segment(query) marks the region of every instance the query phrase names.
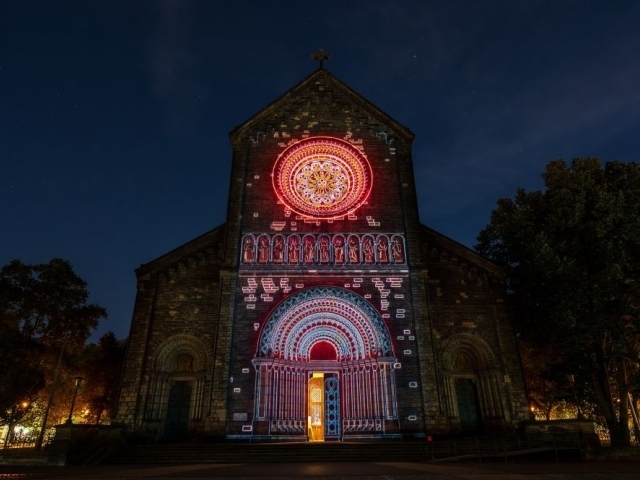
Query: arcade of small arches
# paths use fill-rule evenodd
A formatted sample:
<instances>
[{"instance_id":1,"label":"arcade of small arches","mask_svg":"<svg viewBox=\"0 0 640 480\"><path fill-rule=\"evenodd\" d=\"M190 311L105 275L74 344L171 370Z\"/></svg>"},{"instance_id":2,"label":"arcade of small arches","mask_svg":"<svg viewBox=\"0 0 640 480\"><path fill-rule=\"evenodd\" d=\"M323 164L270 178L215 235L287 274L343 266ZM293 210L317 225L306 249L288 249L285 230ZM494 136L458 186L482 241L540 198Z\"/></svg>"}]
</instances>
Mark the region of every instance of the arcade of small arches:
<instances>
[{"instance_id":1,"label":"arcade of small arches","mask_svg":"<svg viewBox=\"0 0 640 480\"><path fill-rule=\"evenodd\" d=\"M296 234L285 235L249 234L242 237L241 260L242 265L271 264L308 265L313 264L336 265L359 264L406 264L405 254L404 237L399 234L360 235L356 234L344 235L330 235L326 234L316 235L309 234L301 236Z\"/></svg>"}]
</instances>

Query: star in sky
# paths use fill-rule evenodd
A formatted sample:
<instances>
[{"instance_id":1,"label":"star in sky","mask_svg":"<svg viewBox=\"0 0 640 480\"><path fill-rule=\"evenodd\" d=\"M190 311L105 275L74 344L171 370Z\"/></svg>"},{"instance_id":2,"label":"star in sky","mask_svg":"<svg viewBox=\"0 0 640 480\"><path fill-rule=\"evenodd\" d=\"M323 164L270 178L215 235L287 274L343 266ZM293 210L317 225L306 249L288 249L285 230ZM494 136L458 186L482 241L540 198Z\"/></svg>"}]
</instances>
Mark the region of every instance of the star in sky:
<instances>
[{"instance_id":1,"label":"star in sky","mask_svg":"<svg viewBox=\"0 0 640 480\"><path fill-rule=\"evenodd\" d=\"M499 197L512 196L517 187L541 188L540 174L551 159L589 156L626 161L639 160L640 61L639 2L622 0L614 3L569 0L561 2L338 1L330 0L322 5L276 1L262 3L190 1L124 2L53 2L26 0L0 6L0 44L5 47L0 58L0 213L4 223L0 243L0 264L17 257L30 264L60 257L70 260L80 276L87 280L93 298L111 313L95 335L111 329L121 338L128 334L136 288L133 269L225 222L231 155L228 133L317 68L308 57L321 46L334 55L323 66L415 133L413 158L422 222L470 247Z\"/></svg>"}]
</instances>

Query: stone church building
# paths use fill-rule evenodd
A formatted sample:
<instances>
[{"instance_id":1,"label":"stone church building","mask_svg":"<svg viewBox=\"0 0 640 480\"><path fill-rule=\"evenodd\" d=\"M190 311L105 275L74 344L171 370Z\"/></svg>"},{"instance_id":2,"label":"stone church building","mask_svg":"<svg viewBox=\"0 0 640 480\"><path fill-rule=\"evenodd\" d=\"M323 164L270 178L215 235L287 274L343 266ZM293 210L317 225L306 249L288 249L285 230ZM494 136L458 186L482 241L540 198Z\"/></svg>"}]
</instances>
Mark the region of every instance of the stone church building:
<instances>
[{"instance_id":1,"label":"stone church building","mask_svg":"<svg viewBox=\"0 0 640 480\"><path fill-rule=\"evenodd\" d=\"M478 254L420 223L412 161L413 133L323 68L319 68L230 133L233 150L227 222L137 269L137 294L116 420L125 426L129 434L168 439L211 437L232 439L317 441L423 437L428 434L507 430L527 416L527 402L515 339L510 327L503 272Z\"/></svg>"}]
</instances>

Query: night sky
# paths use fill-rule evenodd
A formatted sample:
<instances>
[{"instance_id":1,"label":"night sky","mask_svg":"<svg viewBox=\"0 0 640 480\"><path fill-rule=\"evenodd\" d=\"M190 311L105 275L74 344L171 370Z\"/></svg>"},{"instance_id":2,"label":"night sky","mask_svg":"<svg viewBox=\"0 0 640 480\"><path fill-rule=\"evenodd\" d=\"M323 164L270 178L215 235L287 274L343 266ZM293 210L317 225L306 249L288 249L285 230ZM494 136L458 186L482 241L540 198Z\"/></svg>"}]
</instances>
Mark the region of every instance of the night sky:
<instances>
[{"instance_id":1,"label":"night sky","mask_svg":"<svg viewBox=\"0 0 640 480\"><path fill-rule=\"evenodd\" d=\"M518 186L538 190L545 165L552 159L596 156L604 160L639 161L640 153L640 1L380 1L376 0L304 2L262 1L0 1L0 266L17 257L26 263L45 262L56 256L71 260L76 272L87 281L93 300L110 311L92 340L109 329L121 338L128 334L136 290L134 269L224 222L231 156L228 133L317 68L309 54L321 47L333 55L325 68L416 134L413 153L422 222L470 247L499 197L512 197Z\"/></svg>"}]
</instances>

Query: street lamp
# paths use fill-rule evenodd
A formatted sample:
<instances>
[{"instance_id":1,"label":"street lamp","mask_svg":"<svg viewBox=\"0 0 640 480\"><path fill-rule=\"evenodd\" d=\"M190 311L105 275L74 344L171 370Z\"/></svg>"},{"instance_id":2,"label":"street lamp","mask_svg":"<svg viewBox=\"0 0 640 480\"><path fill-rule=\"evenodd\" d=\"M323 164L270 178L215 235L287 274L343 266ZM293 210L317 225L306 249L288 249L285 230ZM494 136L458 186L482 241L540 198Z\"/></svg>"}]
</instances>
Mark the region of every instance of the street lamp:
<instances>
[{"instance_id":1,"label":"street lamp","mask_svg":"<svg viewBox=\"0 0 640 480\"><path fill-rule=\"evenodd\" d=\"M72 416L74 408L76 398L78 390L80 385L83 380L83 377L75 377L75 388L71 406L69 416L66 422L66 424L72 424Z\"/></svg>"}]
</instances>

